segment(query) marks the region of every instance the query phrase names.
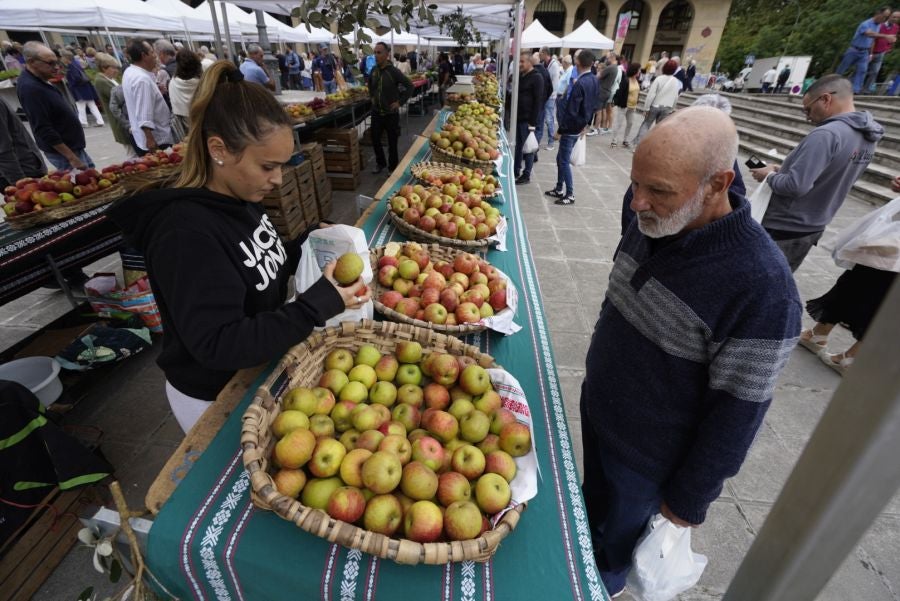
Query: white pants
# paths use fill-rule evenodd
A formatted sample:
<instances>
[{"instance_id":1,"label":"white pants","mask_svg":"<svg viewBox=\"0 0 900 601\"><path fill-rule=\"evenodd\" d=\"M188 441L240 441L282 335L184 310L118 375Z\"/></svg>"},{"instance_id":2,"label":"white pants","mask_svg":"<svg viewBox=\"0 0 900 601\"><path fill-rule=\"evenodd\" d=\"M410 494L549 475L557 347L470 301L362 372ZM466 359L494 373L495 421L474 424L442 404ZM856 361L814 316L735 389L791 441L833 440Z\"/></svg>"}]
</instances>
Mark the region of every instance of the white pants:
<instances>
[{"instance_id":1,"label":"white pants","mask_svg":"<svg viewBox=\"0 0 900 601\"><path fill-rule=\"evenodd\" d=\"M91 113L94 117L98 125L103 125L104 123L102 116L96 102L87 100L77 100L76 104L79 120L82 126L87 126L88 124L86 110L90 109Z\"/></svg>"},{"instance_id":2,"label":"white pants","mask_svg":"<svg viewBox=\"0 0 900 601\"><path fill-rule=\"evenodd\" d=\"M166 385L166 395L173 413L179 425L186 434L199 419L204 412L212 405L212 401L205 401L188 396L175 389L167 380Z\"/></svg>"}]
</instances>

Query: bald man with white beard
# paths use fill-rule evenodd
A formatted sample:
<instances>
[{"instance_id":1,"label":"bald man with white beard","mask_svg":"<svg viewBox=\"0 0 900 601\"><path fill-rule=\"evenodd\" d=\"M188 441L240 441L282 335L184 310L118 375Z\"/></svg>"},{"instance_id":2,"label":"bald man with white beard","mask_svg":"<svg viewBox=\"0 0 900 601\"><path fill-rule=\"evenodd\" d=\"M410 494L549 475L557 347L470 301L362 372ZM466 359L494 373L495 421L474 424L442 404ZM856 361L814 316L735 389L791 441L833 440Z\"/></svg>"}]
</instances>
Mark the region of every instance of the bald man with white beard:
<instances>
[{"instance_id":1,"label":"bald man with white beard","mask_svg":"<svg viewBox=\"0 0 900 601\"><path fill-rule=\"evenodd\" d=\"M636 149L631 174L634 197L631 207L637 216L625 232L617 250L606 295L586 359L586 375L582 386L581 417L585 475L583 485L597 564L608 592L614 597L624 590L634 548L650 517L659 514L681 527L703 524L709 504L719 496L724 480L737 474L772 399L774 385L798 338L802 308L794 281L783 254L752 216L745 198L729 191L739 142L732 119L716 108L699 107L680 110L655 127Z\"/></svg>"}]
</instances>

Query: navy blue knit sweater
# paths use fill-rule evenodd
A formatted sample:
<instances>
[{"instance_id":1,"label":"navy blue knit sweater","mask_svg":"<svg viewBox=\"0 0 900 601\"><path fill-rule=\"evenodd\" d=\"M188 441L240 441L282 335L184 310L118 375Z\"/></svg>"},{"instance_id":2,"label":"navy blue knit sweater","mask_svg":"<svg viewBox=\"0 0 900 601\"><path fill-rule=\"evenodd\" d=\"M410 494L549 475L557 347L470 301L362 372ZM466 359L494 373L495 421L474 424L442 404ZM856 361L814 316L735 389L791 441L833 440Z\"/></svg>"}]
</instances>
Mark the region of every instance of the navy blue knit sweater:
<instances>
[{"instance_id":1,"label":"navy blue knit sweater","mask_svg":"<svg viewBox=\"0 0 900 601\"><path fill-rule=\"evenodd\" d=\"M587 413L599 436L600 452L612 453L620 462L660 484L663 499L677 516L693 524L703 523L708 505L719 496L725 479L737 473L770 403L777 378L799 336L802 309L796 287L785 258L762 228L751 219L749 205L742 197L731 196L733 212L701 228L677 237L655 240L642 235L633 222L620 243L605 299L586 360L585 399Z\"/></svg>"}]
</instances>

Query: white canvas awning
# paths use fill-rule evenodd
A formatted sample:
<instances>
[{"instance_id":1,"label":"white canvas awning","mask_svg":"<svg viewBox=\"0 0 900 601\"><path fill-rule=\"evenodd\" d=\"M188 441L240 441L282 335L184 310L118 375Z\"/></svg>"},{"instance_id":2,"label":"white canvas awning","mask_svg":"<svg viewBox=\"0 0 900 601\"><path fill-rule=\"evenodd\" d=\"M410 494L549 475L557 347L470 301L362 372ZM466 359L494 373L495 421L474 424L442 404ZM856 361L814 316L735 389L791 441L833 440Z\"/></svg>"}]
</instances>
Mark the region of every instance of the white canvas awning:
<instances>
[{"instance_id":1,"label":"white canvas awning","mask_svg":"<svg viewBox=\"0 0 900 601\"><path fill-rule=\"evenodd\" d=\"M530 26L522 32L521 41L521 47L524 49L544 46L553 47L559 47L561 44L561 38L551 33L541 24L539 20L535 19Z\"/></svg>"},{"instance_id":2,"label":"white canvas awning","mask_svg":"<svg viewBox=\"0 0 900 601\"><path fill-rule=\"evenodd\" d=\"M580 49L580 48L591 49L612 49L615 43L598 31L589 21L586 21L571 33L561 38L562 42L562 47Z\"/></svg>"},{"instance_id":3,"label":"white canvas awning","mask_svg":"<svg viewBox=\"0 0 900 601\"><path fill-rule=\"evenodd\" d=\"M32 0L3 0L0 4L0 23L6 29L58 27L79 27L121 29L132 29L170 31L182 31L184 25L175 15L148 11L144 3L137 0L71 0L41 4Z\"/></svg>"}]
</instances>

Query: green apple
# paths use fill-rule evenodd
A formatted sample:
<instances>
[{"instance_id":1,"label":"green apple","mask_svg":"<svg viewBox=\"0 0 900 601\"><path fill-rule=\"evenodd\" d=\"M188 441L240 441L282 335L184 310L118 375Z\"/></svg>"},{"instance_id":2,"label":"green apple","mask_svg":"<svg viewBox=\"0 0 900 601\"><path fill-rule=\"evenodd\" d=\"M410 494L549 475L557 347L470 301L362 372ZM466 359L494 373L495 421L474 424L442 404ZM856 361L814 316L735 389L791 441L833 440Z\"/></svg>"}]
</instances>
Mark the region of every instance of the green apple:
<instances>
[{"instance_id":1,"label":"green apple","mask_svg":"<svg viewBox=\"0 0 900 601\"><path fill-rule=\"evenodd\" d=\"M311 457L316 445L316 437L314 433L307 429L299 429L291 431L276 443L274 451L275 460L280 467L287 469L296 469L301 467L307 463Z\"/></svg>"},{"instance_id":2,"label":"green apple","mask_svg":"<svg viewBox=\"0 0 900 601\"><path fill-rule=\"evenodd\" d=\"M402 364L398 370L395 382L400 385L411 384L418 386L421 384L423 377L421 370L418 365L412 364Z\"/></svg>"},{"instance_id":3,"label":"green apple","mask_svg":"<svg viewBox=\"0 0 900 601\"><path fill-rule=\"evenodd\" d=\"M383 494L372 497L367 504L363 516L363 523L365 530L391 537L401 525L403 520L403 510L399 500L393 494Z\"/></svg>"},{"instance_id":4,"label":"green apple","mask_svg":"<svg viewBox=\"0 0 900 601\"><path fill-rule=\"evenodd\" d=\"M405 364L412 364L417 363L422 360L422 345L417 341L401 341L396 344L395 354L399 362Z\"/></svg>"},{"instance_id":5,"label":"green apple","mask_svg":"<svg viewBox=\"0 0 900 601\"><path fill-rule=\"evenodd\" d=\"M432 469L420 462L416 461L412 461L404 466L400 483L400 488L403 493L414 500L426 500L434 497L438 488L438 477Z\"/></svg>"},{"instance_id":6,"label":"green apple","mask_svg":"<svg viewBox=\"0 0 900 601\"><path fill-rule=\"evenodd\" d=\"M360 436L360 432L354 429L348 429L341 434L339 441L344 445L348 452L357 447L357 442Z\"/></svg>"},{"instance_id":7,"label":"green apple","mask_svg":"<svg viewBox=\"0 0 900 601\"><path fill-rule=\"evenodd\" d=\"M309 419L306 414L300 411L292 410L287 410L280 413L272 423L272 431L279 440L291 431L301 428L309 429Z\"/></svg>"},{"instance_id":8,"label":"green apple","mask_svg":"<svg viewBox=\"0 0 900 601\"><path fill-rule=\"evenodd\" d=\"M462 389L472 395L481 395L491 388L491 383L490 378L486 370L482 367L478 365L468 365L459 376L459 384Z\"/></svg>"},{"instance_id":9,"label":"green apple","mask_svg":"<svg viewBox=\"0 0 900 601\"><path fill-rule=\"evenodd\" d=\"M363 464L362 473L363 483L368 489L377 494L385 494L394 490L398 485L402 476L402 466L399 458L396 454L386 451L377 451Z\"/></svg>"},{"instance_id":10,"label":"green apple","mask_svg":"<svg viewBox=\"0 0 900 601\"><path fill-rule=\"evenodd\" d=\"M343 444L333 438L323 437L318 440L316 447L310 460L307 465L309 470L312 475L318 478L325 478L333 476L339 472L341 463L347 452Z\"/></svg>"},{"instance_id":11,"label":"green apple","mask_svg":"<svg viewBox=\"0 0 900 601\"><path fill-rule=\"evenodd\" d=\"M302 412L310 417L315 411L318 401L314 394L312 389L304 387L291 389L283 398L282 403L285 410L297 410Z\"/></svg>"},{"instance_id":12,"label":"green apple","mask_svg":"<svg viewBox=\"0 0 900 601\"><path fill-rule=\"evenodd\" d=\"M474 398L473 402L476 409L489 416L493 415L502 405L502 400L499 394L494 389L489 389L479 396Z\"/></svg>"},{"instance_id":13,"label":"green apple","mask_svg":"<svg viewBox=\"0 0 900 601\"><path fill-rule=\"evenodd\" d=\"M351 486L359 487L363 487L362 474L362 465L371 457L373 453L367 449L357 448L347 452L340 466L339 472L340 476L344 483Z\"/></svg>"},{"instance_id":14,"label":"green apple","mask_svg":"<svg viewBox=\"0 0 900 601\"><path fill-rule=\"evenodd\" d=\"M500 449L499 444L499 436L490 432L481 442L476 445L486 456L492 452Z\"/></svg>"},{"instance_id":15,"label":"green apple","mask_svg":"<svg viewBox=\"0 0 900 601\"><path fill-rule=\"evenodd\" d=\"M273 482L277 490L284 495L293 498L297 498L305 486L307 479L305 472L301 469L281 469L273 475Z\"/></svg>"},{"instance_id":16,"label":"green apple","mask_svg":"<svg viewBox=\"0 0 900 601\"><path fill-rule=\"evenodd\" d=\"M460 437L464 440L473 444L481 442L485 438L489 432L491 420L486 414L476 409L459 418Z\"/></svg>"},{"instance_id":17,"label":"green apple","mask_svg":"<svg viewBox=\"0 0 900 601\"><path fill-rule=\"evenodd\" d=\"M476 447L472 445L464 445L454 451L451 460L451 468L455 471L461 474L470 480L474 480L484 473L486 461L484 454Z\"/></svg>"},{"instance_id":18,"label":"green apple","mask_svg":"<svg viewBox=\"0 0 900 601\"><path fill-rule=\"evenodd\" d=\"M351 284L357 280L363 272L364 266L363 260L358 253L345 253L338 258L334 269L333 276L340 285L345 286Z\"/></svg>"},{"instance_id":19,"label":"green apple","mask_svg":"<svg viewBox=\"0 0 900 601\"><path fill-rule=\"evenodd\" d=\"M373 368L375 367L382 356L381 352L374 346L369 344L366 344L361 346L356 355L355 361L355 365L366 365Z\"/></svg>"},{"instance_id":20,"label":"green apple","mask_svg":"<svg viewBox=\"0 0 900 601\"><path fill-rule=\"evenodd\" d=\"M411 455L411 445L405 435L390 434L385 436L379 445L378 450L394 453L400 461L401 465L405 465L410 461Z\"/></svg>"},{"instance_id":21,"label":"green apple","mask_svg":"<svg viewBox=\"0 0 900 601\"><path fill-rule=\"evenodd\" d=\"M344 485L339 477L330 477L323 479L310 479L302 491L300 500L303 505L315 509L325 510L332 493L337 489Z\"/></svg>"},{"instance_id":22,"label":"green apple","mask_svg":"<svg viewBox=\"0 0 900 601\"><path fill-rule=\"evenodd\" d=\"M334 435L335 431L334 423L329 416L316 414L310 418L310 424L309 431L312 432L317 439L321 437L331 437Z\"/></svg>"},{"instance_id":23,"label":"green apple","mask_svg":"<svg viewBox=\"0 0 900 601\"><path fill-rule=\"evenodd\" d=\"M353 367L350 371L348 375L350 382L358 382L363 384L367 390L373 386L377 380L377 377L374 368L366 364L360 364Z\"/></svg>"},{"instance_id":24,"label":"green apple","mask_svg":"<svg viewBox=\"0 0 900 601\"><path fill-rule=\"evenodd\" d=\"M365 384L357 381L350 381L341 390L339 397L339 401L348 401L359 404L364 402L367 400L369 392Z\"/></svg>"},{"instance_id":25,"label":"green apple","mask_svg":"<svg viewBox=\"0 0 900 601\"><path fill-rule=\"evenodd\" d=\"M410 405L417 408L422 406L424 396L424 392L422 388L415 384L403 384L398 388L397 397L397 401L402 404Z\"/></svg>"},{"instance_id":26,"label":"green apple","mask_svg":"<svg viewBox=\"0 0 900 601\"><path fill-rule=\"evenodd\" d=\"M444 530L450 540L467 540L476 538L480 535L483 521L481 512L476 504L469 501L457 501L448 506L445 512L444 519Z\"/></svg>"},{"instance_id":27,"label":"green apple","mask_svg":"<svg viewBox=\"0 0 900 601\"><path fill-rule=\"evenodd\" d=\"M459 399L452 403L447 411L461 422L463 416L475 410L475 406L471 401L464 399Z\"/></svg>"},{"instance_id":28,"label":"green apple","mask_svg":"<svg viewBox=\"0 0 900 601\"><path fill-rule=\"evenodd\" d=\"M380 381L376 382L369 392L368 396L371 403L383 405L389 407L393 406L397 399L398 392L396 387L391 381Z\"/></svg>"},{"instance_id":29,"label":"green apple","mask_svg":"<svg viewBox=\"0 0 900 601\"><path fill-rule=\"evenodd\" d=\"M341 390L349 381L347 374L340 370L336 369L331 369L324 372L319 381L319 387L329 388L335 396L339 395Z\"/></svg>"},{"instance_id":30,"label":"green apple","mask_svg":"<svg viewBox=\"0 0 900 601\"><path fill-rule=\"evenodd\" d=\"M482 474L475 486L475 498L478 505L485 514L493 515L506 508L510 501L511 495L509 484L501 475L493 473Z\"/></svg>"},{"instance_id":31,"label":"green apple","mask_svg":"<svg viewBox=\"0 0 900 601\"><path fill-rule=\"evenodd\" d=\"M354 362L353 354L348 349L338 348L328 353L325 359L324 366L325 370L337 369L347 374L352 369Z\"/></svg>"},{"instance_id":32,"label":"green apple","mask_svg":"<svg viewBox=\"0 0 900 601\"><path fill-rule=\"evenodd\" d=\"M377 430L372 429L364 431L359 435L356 441L356 448L361 448L366 449L374 453L378 448L385 435Z\"/></svg>"},{"instance_id":33,"label":"green apple","mask_svg":"<svg viewBox=\"0 0 900 601\"><path fill-rule=\"evenodd\" d=\"M363 432L370 430L376 430L381 425L379 416L371 405L359 404L351 411L351 419L354 429Z\"/></svg>"},{"instance_id":34,"label":"green apple","mask_svg":"<svg viewBox=\"0 0 900 601\"><path fill-rule=\"evenodd\" d=\"M395 406L392 411L392 420L396 421L402 424L408 433L418 428L421 419L421 415L418 408L412 405L402 403Z\"/></svg>"},{"instance_id":35,"label":"green apple","mask_svg":"<svg viewBox=\"0 0 900 601\"><path fill-rule=\"evenodd\" d=\"M330 414L332 420L336 431L342 433L352 428L352 424L351 415L352 411L357 405L356 403L349 401L341 401L335 405Z\"/></svg>"}]
</instances>

